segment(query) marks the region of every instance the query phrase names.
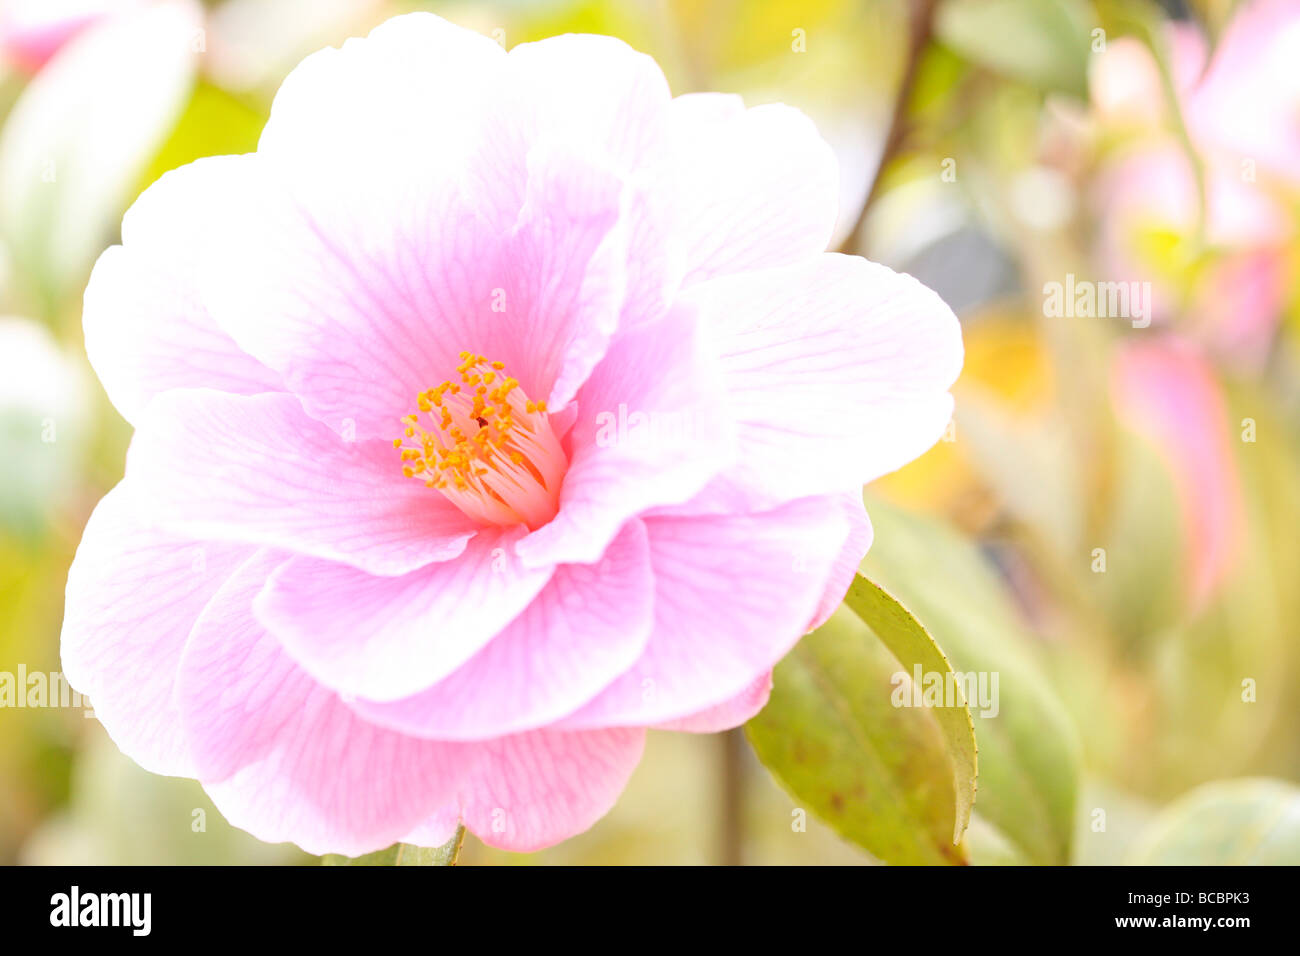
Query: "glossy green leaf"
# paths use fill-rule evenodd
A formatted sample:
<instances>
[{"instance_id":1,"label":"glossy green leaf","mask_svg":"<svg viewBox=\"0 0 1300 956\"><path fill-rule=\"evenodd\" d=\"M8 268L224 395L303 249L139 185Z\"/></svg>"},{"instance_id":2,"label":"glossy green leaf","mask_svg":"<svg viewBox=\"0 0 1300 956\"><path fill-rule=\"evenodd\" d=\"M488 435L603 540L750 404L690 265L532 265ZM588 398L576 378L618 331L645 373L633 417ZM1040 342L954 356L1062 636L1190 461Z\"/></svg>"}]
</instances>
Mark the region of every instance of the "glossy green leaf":
<instances>
[{"instance_id":1,"label":"glossy green leaf","mask_svg":"<svg viewBox=\"0 0 1300 956\"><path fill-rule=\"evenodd\" d=\"M1069 861L1079 774L1079 747L1075 732L1036 661L1035 641L1006 592L1001 578L976 546L940 522L902 511L872 496L867 503L875 531L873 544L861 570L905 604L942 648L957 673L987 675L989 699L969 701L979 745L979 815L1033 863L1062 864Z\"/></svg>"},{"instance_id":2,"label":"glossy green leaf","mask_svg":"<svg viewBox=\"0 0 1300 956\"><path fill-rule=\"evenodd\" d=\"M952 764L933 708L894 705L897 688L909 688L898 661L876 634L845 605L822 627L805 637L775 670L773 692L766 708L746 726L749 737L760 759L799 803L814 813L841 835L889 864L966 864L966 848L952 843L957 807Z\"/></svg>"},{"instance_id":3,"label":"glossy green leaf","mask_svg":"<svg viewBox=\"0 0 1300 956\"><path fill-rule=\"evenodd\" d=\"M909 673L918 668L922 674L935 676L946 682L955 675L944 653L911 613L877 585L858 574L850 586L844 602L879 638ZM970 820L971 810L976 797L977 749L973 722L961 682L953 680L954 706L941 705L932 708L944 736L945 745L953 765L956 806L952 843L958 844Z\"/></svg>"}]
</instances>

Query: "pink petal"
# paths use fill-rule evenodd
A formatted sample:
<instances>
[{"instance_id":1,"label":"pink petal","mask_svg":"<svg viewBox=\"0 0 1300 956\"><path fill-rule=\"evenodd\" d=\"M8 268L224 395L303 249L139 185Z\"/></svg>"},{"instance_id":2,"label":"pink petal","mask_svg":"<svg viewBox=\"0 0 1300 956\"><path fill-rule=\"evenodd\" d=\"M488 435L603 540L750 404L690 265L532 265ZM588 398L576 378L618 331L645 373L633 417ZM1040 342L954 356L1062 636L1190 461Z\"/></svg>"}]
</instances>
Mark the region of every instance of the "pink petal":
<instances>
[{"instance_id":1,"label":"pink petal","mask_svg":"<svg viewBox=\"0 0 1300 956\"><path fill-rule=\"evenodd\" d=\"M357 700L352 705L365 719L415 736L461 740L489 738L544 726L587 702L640 657L652 628L654 584L645 532L640 522L632 521L622 531L596 565L562 565L530 605L483 649L443 680L414 697L386 703Z\"/></svg>"},{"instance_id":2,"label":"pink petal","mask_svg":"<svg viewBox=\"0 0 1300 956\"><path fill-rule=\"evenodd\" d=\"M109 16L128 11L140 4L140 0L9 0L0 7L0 53L14 65L32 74L40 69L71 40L88 27Z\"/></svg>"},{"instance_id":3,"label":"pink petal","mask_svg":"<svg viewBox=\"0 0 1300 956\"><path fill-rule=\"evenodd\" d=\"M599 358L621 312L630 247L635 249L633 281L651 287L664 258L656 235L622 235L611 231L622 209L633 201L624 181L637 154L659 140L652 115L667 112L668 90L654 62L607 38L563 38L517 49L508 58L489 41L430 16L392 20L365 39L307 59L283 86L257 156L260 180L247 184L243 215L210 245L205 293L218 319L244 348L281 374L310 414L337 429L350 418L359 437L392 438L397 418L411 410L416 394L452 376L465 349L504 361L528 394L560 409ZM253 236L237 224L254 216L265 225ZM578 98L555 99L562 86Z\"/></svg>"},{"instance_id":4,"label":"pink petal","mask_svg":"<svg viewBox=\"0 0 1300 956\"><path fill-rule=\"evenodd\" d=\"M729 423L717 415L720 393L715 370L700 348L697 324L691 312L678 309L661 322L621 334L578 394L578 417L568 437L572 450L556 517L520 543L519 554L525 563L536 566L557 563L590 563L597 560L625 522L650 506L680 502L692 496L732 458Z\"/></svg>"},{"instance_id":5,"label":"pink petal","mask_svg":"<svg viewBox=\"0 0 1300 956\"><path fill-rule=\"evenodd\" d=\"M539 142L562 144L570 151L625 174L661 168L665 161L670 99L668 84L654 59L609 36L568 34L516 46L509 52L503 75L485 93L489 115L500 119L487 127L481 165L470 173L477 191L500 222L522 204L523 165L530 150Z\"/></svg>"},{"instance_id":6,"label":"pink petal","mask_svg":"<svg viewBox=\"0 0 1300 956\"><path fill-rule=\"evenodd\" d=\"M286 179L259 153L226 219L213 233L206 247L201 289L215 319L245 350L282 375L287 388L299 396L307 413L341 434L348 427L360 439L390 439L400 434L399 418L415 409L417 394L455 375L459 352L473 347L473 331L492 320L493 289L504 285L494 265L500 255L500 240L489 232L453 179L429 169L419 188L411 187L401 201L376 194L388 181L373 171L368 179L336 181L333 198L298 199L291 191L302 186ZM259 222L257 230L246 229L246 222Z\"/></svg>"},{"instance_id":7,"label":"pink petal","mask_svg":"<svg viewBox=\"0 0 1300 956\"><path fill-rule=\"evenodd\" d=\"M916 458L938 440L950 420L953 402L947 390L961 369L962 345L958 320L936 294L910 277L856 257L826 254L798 265L713 280L693 287L684 298L698 307L722 365L729 411L739 424L739 460L725 479L761 507L800 496L834 493L866 483Z\"/></svg>"},{"instance_id":8,"label":"pink petal","mask_svg":"<svg viewBox=\"0 0 1300 956\"><path fill-rule=\"evenodd\" d=\"M199 621L182 661L179 692L183 723L204 787L229 821L268 842L292 841L310 852L362 855L403 839L434 846L450 837L457 817L488 844L522 852L537 849L582 832L610 808L639 760L645 733L639 729L573 733L539 731L473 744L448 744L409 737L368 724L331 693L313 682L248 614L249 605L281 557L266 550L247 562L221 591Z\"/></svg>"},{"instance_id":9,"label":"pink petal","mask_svg":"<svg viewBox=\"0 0 1300 956\"><path fill-rule=\"evenodd\" d=\"M570 400L604 353L618 324L624 299L628 237L624 229L616 229L623 199L623 183L613 172L591 164L567 149L538 148L529 153L527 186L523 205L496 269L504 306L469 337L466 349L502 361L528 394L558 410Z\"/></svg>"},{"instance_id":10,"label":"pink petal","mask_svg":"<svg viewBox=\"0 0 1300 956\"><path fill-rule=\"evenodd\" d=\"M208 248L203 290L215 316L241 346L279 372L310 414L339 432L349 422L357 438L391 439L399 433L401 417L415 409L417 394L456 377L463 350L501 360L531 398L554 401L558 410L599 359L617 324L623 301L627 237L615 228L623 201L622 180L565 150L537 150L529 157L522 209L503 232L486 221L479 197L461 191L456 175L427 169L391 207L368 180L336 183L336 196L300 202L289 194L294 184L262 178L247 185L242 217L263 222L254 234L240 228L217 236Z\"/></svg>"},{"instance_id":11,"label":"pink petal","mask_svg":"<svg viewBox=\"0 0 1300 956\"><path fill-rule=\"evenodd\" d=\"M850 532L844 509L836 498L798 500L775 510L753 515L686 518L658 517L647 520L655 579L655 629L640 661L590 703L555 725L567 729L632 725L655 725L688 717L725 702L741 693L773 667L806 630L824 595L834 560Z\"/></svg>"},{"instance_id":12,"label":"pink petal","mask_svg":"<svg viewBox=\"0 0 1300 956\"><path fill-rule=\"evenodd\" d=\"M192 776L192 764L178 725L178 712L173 696L176 671L189 632L210 598L253 549L242 545L196 541L150 530L131 509L132 495L123 484L101 499L87 525L69 573L62 636L62 666L71 685L89 697L96 716L122 751L153 773Z\"/></svg>"},{"instance_id":13,"label":"pink petal","mask_svg":"<svg viewBox=\"0 0 1300 956\"><path fill-rule=\"evenodd\" d=\"M624 324L630 326L660 318L680 280L680 256L669 248L675 211L662 182L670 175L669 116L671 101L667 82L654 60L610 36L565 35L516 46L508 55L505 74L489 93L485 113L495 119L485 127L483 143L468 173L478 210L495 222L509 224L523 203L524 172L537 150L557 151L584 158L585 165L614 172L624 183L623 215L626 237ZM550 399L558 407L572 392L562 389Z\"/></svg>"},{"instance_id":14,"label":"pink petal","mask_svg":"<svg viewBox=\"0 0 1300 956\"><path fill-rule=\"evenodd\" d=\"M447 745L412 738L369 725L299 668L253 617L249 608L268 576L285 557L264 550L244 564L215 597L198 622L181 662L178 695L185 734L190 743L199 779L227 820L267 842L292 841L311 853L363 854L392 844L428 820L442 804L453 798L465 760Z\"/></svg>"},{"instance_id":15,"label":"pink petal","mask_svg":"<svg viewBox=\"0 0 1300 956\"><path fill-rule=\"evenodd\" d=\"M838 207L838 170L834 153L804 113L780 103L745 109L740 97L706 93L680 96L671 103L676 208L686 252L687 285L717 276L789 264L824 253L836 222Z\"/></svg>"},{"instance_id":16,"label":"pink petal","mask_svg":"<svg viewBox=\"0 0 1300 956\"><path fill-rule=\"evenodd\" d=\"M573 145L596 149L620 168L629 170L652 165L664 141L671 95L665 77L654 59L614 37L590 34L567 34L516 46L508 53L516 91L526 96L533 110L534 134L560 139Z\"/></svg>"},{"instance_id":17,"label":"pink petal","mask_svg":"<svg viewBox=\"0 0 1300 956\"><path fill-rule=\"evenodd\" d=\"M1194 172L1184 152L1176 146L1165 144L1128 153L1105 170L1094 191L1106 213L1103 250L1111 257L1109 267L1126 278L1131 275L1139 278L1153 270L1148 264L1130 261L1139 257L1132 234L1145 225L1157 225L1189 235L1195 230L1198 195ZM1235 166L1216 163L1206 167L1207 239L1214 244L1231 246L1279 244L1286 241L1293 229L1282 209L1268 193L1243 180Z\"/></svg>"},{"instance_id":18,"label":"pink petal","mask_svg":"<svg viewBox=\"0 0 1300 956\"><path fill-rule=\"evenodd\" d=\"M1292 184L1300 180L1300 81L1294 66L1300 51L1300 5L1293 0L1257 0L1240 6L1215 48L1209 69L1187 106L1187 121L1194 138L1205 148L1220 149L1235 160L1248 159Z\"/></svg>"},{"instance_id":19,"label":"pink petal","mask_svg":"<svg viewBox=\"0 0 1300 956\"><path fill-rule=\"evenodd\" d=\"M240 396L204 390L166 392L155 400L140 423L128 456L128 473L141 508L168 527L198 537L263 544L326 559L347 562L376 574L398 574L458 555L476 528L439 492L402 477L394 448L385 442L347 442L325 426L306 416L295 397L285 394Z\"/></svg>"},{"instance_id":20,"label":"pink petal","mask_svg":"<svg viewBox=\"0 0 1300 956\"><path fill-rule=\"evenodd\" d=\"M1213 163L1206 166L1207 240L1217 248L1217 257L1190 283L1170 273L1170 265L1154 260L1142 237L1153 228L1178 232L1190 242L1196 228L1197 186L1192 168L1182 150L1169 145L1136 151L1110 166L1099 180L1094 194L1103 211L1098 253L1112 279L1153 282L1151 309L1157 322L1167 322L1183 312L1200 322L1231 364L1253 366L1261 361L1280 321L1286 294L1286 245L1294 228L1270 193L1244 181L1233 164Z\"/></svg>"},{"instance_id":21,"label":"pink petal","mask_svg":"<svg viewBox=\"0 0 1300 956\"><path fill-rule=\"evenodd\" d=\"M202 232L228 201L233 169L248 161L248 157L211 157L165 174L128 209L122 224L123 245L107 249L96 264L86 290L83 317L87 353L116 408L130 421L137 421L145 405L156 394L173 388L204 387L243 394L282 390L279 376L244 352L216 325L199 297L196 287Z\"/></svg>"},{"instance_id":22,"label":"pink petal","mask_svg":"<svg viewBox=\"0 0 1300 956\"><path fill-rule=\"evenodd\" d=\"M474 210L498 231L508 230L524 203L527 155L543 142L623 174L658 167L664 161L670 91L656 61L611 36L567 35L515 46L508 55L492 40L427 13L417 13L388 20L368 36L308 57L284 80L258 151L293 182L295 195L313 201L334 200L363 209L362 197L336 197L339 182L365 182L369 199L399 210L412 185L451 174L463 175L465 188L475 196Z\"/></svg>"},{"instance_id":23,"label":"pink petal","mask_svg":"<svg viewBox=\"0 0 1300 956\"><path fill-rule=\"evenodd\" d=\"M290 560L273 575L256 603L257 616L281 641L289 654L318 681L334 690L376 701L398 700L425 690L463 665L526 608L552 577L553 567L534 569L523 567L514 555L516 541L527 531L522 527L506 529L494 528L477 533L460 556L396 577L378 577L348 565L301 557Z\"/></svg>"},{"instance_id":24,"label":"pink petal","mask_svg":"<svg viewBox=\"0 0 1300 956\"><path fill-rule=\"evenodd\" d=\"M869 550L873 537L873 530L863 503L861 490L839 496L839 502L849 522L850 531L847 539L834 560L829 581L817 610L808 627L810 631L824 624L843 600L858 571L860 565Z\"/></svg>"},{"instance_id":25,"label":"pink petal","mask_svg":"<svg viewBox=\"0 0 1300 956\"><path fill-rule=\"evenodd\" d=\"M474 748L477 763L460 798L465 825L487 845L518 852L531 852L562 841L589 828L612 807L640 760L645 734L639 727L579 733L538 731L462 747Z\"/></svg>"},{"instance_id":26,"label":"pink petal","mask_svg":"<svg viewBox=\"0 0 1300 956\"><path fill-rule=\"evenodd\" d=\"M1275 248L1266 248L1234 254L1224 254L1202 274L1203 292L1191 315L1196 320L1204 321L1212 337L1216 353L1226 358L1231 358L1250 369L1261 369L1265 363L1282 315L1287 296L1289 277L1286 252Z\"/></svg>"},{"instance_id":27,"label":"pink petal","mask_svg":"<svg viewBox=\"0 0 1300 956\"><path fill-rule=\"evenodd\" d=\"M339 432L350 421L358 438L395 438L399 418L414 408L416 394L454 375L458 352L473 347L469 330L498 316L491 312L500 245L495 226L484 221L477 199L461 192L462 170L483 139L479 132L490 121L481 97L504 69L506 54L493 40L425 12L391 19L369 35L307 57L282 83L241 196L209 243L203 288L215 316L249 352L279 371L310 413Z\"/></svg>"},{"instance_id":28,"label":"pink petal","mask_svg":"<svg viewBox=\"0 0 1300 956\"><path fill-rule=\"evenodd\" d=\"M306 201L333 200L340 211L348 207L361 216L366 199L384 204L390 210L400 210L403 195L424 176L433 179L458 168L469 151L475 149L483 126L497 120L484 112L485 98L505 68L506 54L492 39L426 12L395 17L375 28L367 38L348 39L339 49L326 48L304 59L281 83L259 144L258 155L293 183L295 195ZM339 191L343 183L366 184L369 195Z\"/></svg>"},{"instance_id":29,"label":"pink petal","mask_svg":"<svg viewBox=\"0 0 1300 956\"><path fill-rule=\"evenodd\" d=\"M1148 46L1136 37L1122 36L1108 42L1105 50L1093 58L1089 78L1089 94L1093 109L1103 120L1148 127L1166 122L1167 105L1159 67ZM1179 99L1185 102L1203 72L1207 53L1205 39L1198 28L1185 23L1167 23L1164 37Z\"/></svg>"},{"instance_id":30,"label":"pink petal","mask_svg":"<svg viewBox=\"0 0 1300 956\"><path fill-rule=\"evenodd\" d=\"M694 733L716 733L739 726L755 716L766 704L769 698L772 685L772 672L768 671L759 677L741 693L730 699L694 714L657 725L655 729Z\"/></svg>"}]
</instances>

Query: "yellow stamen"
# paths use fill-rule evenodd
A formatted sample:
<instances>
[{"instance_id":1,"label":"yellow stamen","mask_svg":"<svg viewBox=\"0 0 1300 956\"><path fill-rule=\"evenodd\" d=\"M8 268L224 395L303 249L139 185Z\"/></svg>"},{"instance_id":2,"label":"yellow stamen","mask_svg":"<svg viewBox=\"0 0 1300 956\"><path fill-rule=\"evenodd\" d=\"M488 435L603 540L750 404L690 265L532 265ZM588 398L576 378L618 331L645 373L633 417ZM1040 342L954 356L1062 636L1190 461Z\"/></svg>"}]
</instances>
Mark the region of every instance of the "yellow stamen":
<instances>
[{"instance_id":1,"label":"yellow stamen","mask_svg":"<svg viewBox=\"0 0 1300 956\"><path fill-rule=\"evenodd\" d=\"M405 438L393 439L394 448L399 449L403 475L417 478L444 494L467 515L497 525L525 524L534 529L554 517L567 461L547 417L546 402L528 399L516 379L504 375L504 364L467 351L460 354L455 377L416 395L417 412L402 417Z\"/></svg>"}]
</instances>

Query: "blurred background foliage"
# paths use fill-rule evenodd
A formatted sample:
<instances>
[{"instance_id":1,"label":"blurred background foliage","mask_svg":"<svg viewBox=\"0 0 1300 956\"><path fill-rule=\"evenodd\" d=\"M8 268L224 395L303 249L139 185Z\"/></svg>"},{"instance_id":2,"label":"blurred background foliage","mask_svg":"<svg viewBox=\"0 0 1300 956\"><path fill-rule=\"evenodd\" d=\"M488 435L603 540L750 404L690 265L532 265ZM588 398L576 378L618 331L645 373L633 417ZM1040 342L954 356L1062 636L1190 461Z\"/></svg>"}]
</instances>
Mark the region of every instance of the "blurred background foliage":
<instances>
[{"instance_id":1,"label":"blurred background foliage","mask_svg":"<svg viewBox=\"0 0 1300 956\"><path fill-rule=\"evenodd\" d=\"M120 477L130 429L109 405L83 355L79 310L88 272L133 198L165 171L205 155L254 150L277 85L300 58L411 9L430 9L510 45L568 31L610 33L657 57L675 91L739 91L750 105L781 100L809 112L840 157L842 215L833 244L912 273L942 294L962 319L967 356L950 433L922 458L866 490L876 538L863 570L913 612L958 670L999 674L998 715L974 717L981 775L972 828L942 863L1300 862L1300 741L1300 588L1300 372L1296 347L1300 204L1300 9L1292 2L1060 0L566 0L425 3L373 0L2 0L0 25L0 672L57 672L63 581L90 508ZM856 863L931 861L899 820L952 820L951 777L932 712L882 708L897 662L844 610L804 645L841 663L851 719L866 722L856 744L830 748L823 728L804 727L789 759L824 761L835 788L788 793L754 756L767 720L787 719L800 705L792 661L778 669L773 705L744 736L651 735L645 758L617 807L588 833L543 853L516 857L467 840L463 863ZM269 847L226 825L195 782L150 776L123 757L81 708L0 709L0 862L314 863L292 847ZM1066 279L1151 281L1153 321L1049 314L1044 285ZM854 792L863 806L892 793L894 813L854 814ZM873 747L876 720L892 722L888 747Z\"/></svg>"}]
</instances>

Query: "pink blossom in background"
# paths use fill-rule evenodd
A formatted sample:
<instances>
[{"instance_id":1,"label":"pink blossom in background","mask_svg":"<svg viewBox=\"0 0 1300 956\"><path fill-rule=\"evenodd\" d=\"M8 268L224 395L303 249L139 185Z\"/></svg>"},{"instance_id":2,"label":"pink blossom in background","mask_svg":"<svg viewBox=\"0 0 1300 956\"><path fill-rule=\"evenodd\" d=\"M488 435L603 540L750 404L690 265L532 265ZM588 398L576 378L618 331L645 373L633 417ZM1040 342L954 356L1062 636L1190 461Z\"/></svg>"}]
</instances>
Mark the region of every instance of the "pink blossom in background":
<instances>
[{"instance_id":1,"label":"pink blossom in background","mask_svg":"<svg viewBox=\"0 0 1300 956\"><path fill-rule=\"evenodd\" d=\"M1098 57L1089 82L1094 114L1106 130L1127 130L1132 138L1102 170L1093 196L1100 215L1100 263L1108 278L1153 281L1159 319L1186 318L1192 333L1234 364L1257 367L1271 341L1290 293L1289 250L1296 237L1292 210L1300 180L1300 83L1293 65L1300 50L1300 0L1244 4L1206 63L1206 41L1193 26L1172 24L1166 33L1171 68L1183 118L1204 168L1204 250L1196 249L1200 197L1192 165L1174 133L1156 65L1149 51L1136 39L1120 38Z\"/></svg>"},{"instance_id":2,"label":"pink blossom in background","mask_svg":"<svg viewBox=\"0 0 1300 956\"><path fill-rule=\"evenodd\" d=\"M0 7L0 51L4 58L26 72L36 72L68 42L84 29L102 19L142 5L147 0L6 0Z\"/></svg>"},{"instance_id":3,"label":"pink blossom in background","mask_svg":"<svg viewBox=\"0 0 1300 956\"><path fill-rule=\"evenodd\" d=\"M1095 181L1094 196L1103 212L1099 225L1099 265L1108 280L1151 281L1156 319L1164 324L1181 318L1183 330L1212 346L1219 355L1244 365L1257 366L1273 340L1289 290L1288 251L1295 229L1280 203L1222 166L1206 166L1206 214L1204 229L1208 252L1197 252L1193 239L1197 228L1198 191L1194 173L1184 152L1172 142L1162 142L1116 159Z\"/></svg>"},{"instance_id":4,"label":"pink blossom in background","mask_svg":"<svg viewBox=\"0 0 1300 956\"><path fill-rule=\"evenodd\" d=\"M1186 343L1173 338L1125 345L1116 355L1112 371L1112 398L1120 421L1154 444L1172 476L1184 530L1187 560L1187 598L1193 611L1202 610L1232 572L1239 555L1244 514L1243 496L1231 443L1231 425L1224 396L1211 364Z\"/></svg>"},{"instance_id":5,"label":"pink blossom in background","mask_svg":"<svg viewBox=\"0 0 1300 956\"><path fill-rule=\"evenodd\" d=\"M1241 4L1207 60L1207 41L1196 26L1177 22L1167 24L1164 40L1176 95L1192 140L1200 150L1234 160L1251 159L1260 167L1261 176L1274 175L1293 185L1300 185L1300 73L1294 66L1300 51L1300 0L1249 0ZM1170 122L1165 93L1155 60L1142 42L1132 37L1119 37L1095 58L1089 81L1093 114L1106 125L1131 125L1152 127Z\"/></svg>"},{"instance_id":6,"label":"pink blossom in background","mask_svg":"<svg viewBox=\"0 0 1300 956\"><path fill-rule=\"evenodd\" d=\"M1242 5L1223 34L1207 70L1187 105L1188 123L1195 140L1210 149L1222 151L1237 161L1251 160L1260 179L1275 177L1293 188L1300 187L1300 55L1300 0L1256 0Z\"/></svg>"},{"instance_id":7,"label":"pink blossom in background","mask_svg":"<svg viewBox=\"0 0 1300 956\"><path fill-rule=\"evenodd\" d=\"M265 840L354 855L404 840L430 846L448 840L458 820L492 846L532 850L583 831L611 807L638 761L646 727L707 733L740 724L764 705L773 665L838 603L871 538L859 488L922 453L944 432L963 349L955 316L920 283L862 259L824 253L837 213L832 152L800 112L711 93L672 98L657 64L610 37L562 36L510 50L428 14L409 15L304 61L283 83L256 154L205 159L162 177L125 215L121 243L99 258L85 297L86 349L113 403L136 428L123 482L96 507L68 578L63 667L120 747L150 771L198 778L228 820Z\"/></svg>"},{"instance_id":8,"label":"pink blossom in background","mask_svg":"<svg viewBox=\"0 0 1300 956\"><path fill-rule=\"evenodd\" d=\"M1089 79L1089 99L1094 116L1108 126L1130 126L1140 129L1169 121L1165 95L1158 66L1146 44L1132 36L1121 36L1107 43L1106 49L1095 57ZM1174 88L1182 101L1194 87L1204 71L1207 51L1205 39L1197 27L1184 23L1170 22L1165 33Z\"/></svg>"}]
</instances>

